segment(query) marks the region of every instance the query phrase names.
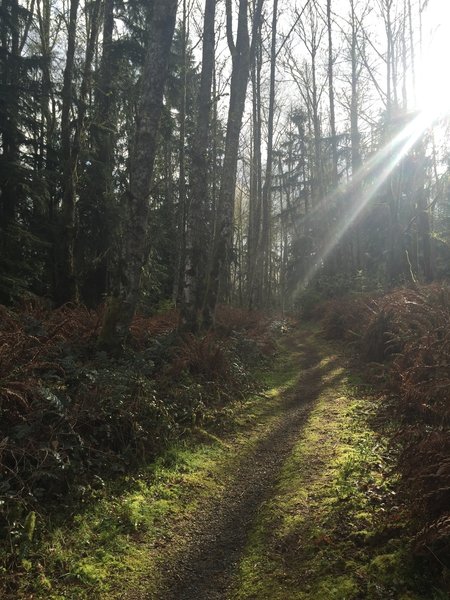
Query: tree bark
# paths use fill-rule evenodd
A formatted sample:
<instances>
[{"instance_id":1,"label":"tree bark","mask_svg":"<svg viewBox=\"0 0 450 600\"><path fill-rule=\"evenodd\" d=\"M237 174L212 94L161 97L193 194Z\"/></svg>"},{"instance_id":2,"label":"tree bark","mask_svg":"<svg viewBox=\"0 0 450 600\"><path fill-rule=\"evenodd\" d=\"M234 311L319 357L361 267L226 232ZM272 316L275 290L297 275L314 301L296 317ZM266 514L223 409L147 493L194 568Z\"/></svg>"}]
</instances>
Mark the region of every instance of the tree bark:
<instances>
[{"instance_id":1,"label":"tree bark","mask_svg":"<svg viewBox=\"0 0 450 600\"><path fill-rule=\"evenodd\" d=\"M115 109L114 86L116 63L113 52L114 8L115 0L105 0L104 7L102 45L102 49L94 102L94 118L90 128L91 140L91 159L86 171L86 183L80 197L80 206L90 215L89 230L95 229L98 233L96 239L91 241L95 252L86 258L89 267L81 283L81 299L89 306L96 307L105 297L107 292L108 268L108 257L111 246L111 235L113 184L114 143L117 117ZM77 254L82 254L82 248ZM81 220L80 227L84 226Z\"/></svg>"},{"instance_id":2,"label":"tree bark","mask_svg":"<svg viewBox=\"0 0 450 600\"><path fill-rule=\"evenodd\" d=\"M58 305L69 301L78 299L78 290L76 278L74 253L76 234L76 220L75 216L76 208L77 180L78 162L81 150L81 142L85 127L85 120L91 76L91 71L99 32L101 0L96 0L92 5L92 13L89 20L90 25L86 48L85 59L78 100L78 112L73 139L71 141L70 124L65 120L69 117L66 112L64 126L66 151L63 178L62 221L61 240L61 261L55 293L55 298ZM68 86L72 86L72 74L70 74L65 82ZM73 27L72 18L76 18L76 13L71 13L69 28ZM68 97L68 109L70 112L71 92L67 91Z\"/></svg>"},{"instance_id":3,"label":"tree bark","mask_svg":"<svg viewBox=\"0 0 450 600\"><path fill-rule=\"evenodd\" d=\"M263 258L262 265L263 272L262 277L266 294L263 301L270 305L271 288L270 269L271 247L271 220L272 186L273 152L274 122L276 83L275 79L276 71L276 50L277 34L278 12L278 0L274 0L273 5L272 31L271 48L270 79L268 122L267 155L266 160L266 169L263 189L262 194L262 213L261 248L260 254Z\"/></svg>"},{"instance_id":4,"label":"tree bark","mask_svg":"<svg viewBox=\"0 0 450 600\"><path fill-rule=\"evenodd\" d=\"M333 190L335 190L338 184L338 155L336 129L335 104L334 89L334 61L333 50L332 27L331 9L332 5L332 0L327 0L327 20L328 42L328 78L329 96L330 118L331 147L332 153L332 180Z\"/></svg>"},{"instance_id":5,"label":"tree bark","mask_svg":"<svg viewBox=\"0 0 450 600\"><path fill-rule=\"evenodd\" d=\"M134 143L130 160L130 177L129 188L124 200L127 212L127 217L124 229L122 287L118 296L109 303L100 337L100 343L106 346L119 347L126 339L139 299L142 269L145 264L149 210L149 198L157 146L158 132L163 100L164 89L168 71L169 57L176 21L177 0L154 0L152 15L149 26L147 51L141 79Z\"/></svg>"},{"instance_id":6,"label":"tree bark","mask_svg":"<svg viewBox=\"0 0 450 600\"><path fill-rule=\"evenodd\" d=\"M426 150L422 140L418 145L416 154L415 185L414 195L415 195L417 211L417 230L419 241L421 248L421 265L424 281L428 283L432 282L434 278L434 273L432 255L430 216L430 210L427 205L426 184Z\"/></svg>"},{"instance_id":7,"label":"tree bark","mask_svg":"<svg viewBox=\"0 0 450 600\"><path fill-rule=\"evenodd\" d=\"M187 20L188 18L186 0L183 1L181 34L182 42L182 86L181 103L179 116L180 124L178 154L179 162L178 207L177 215L178 229L178 253L174 279L173 294L174 301L178 302L183 292L182 285L186 259L186 246L187 242L186 235L188 212L189 211L186 183L186 114L187 92L187 51L188 33Z\"/></svg>"},{"instance_id":8,"label":"tree bark","mask_svg":"<svg viewBox=\"0 0 450 600\"><path fill-rule=\"evenodd\" d=\"M222 176L218 202L216 229L212 261L203 313L203 321L206 328L214 324L214 315L219 296L220 280L228 282L230 266L233 231L233 215L239 141L246 96L252 52L254 52L255 34L258 30L264 0L258 0L253 17L252 40L251 46L248 25L248 0L240 0L239 5L237 37L234 44L232 29L232 7L231 0L226 0L227 16L227 35L228 43L232 57L232 70L230 92L230 101L228 115Z\"/></svg>"},{"instance_id":9,"label":"tree bark","mask_svg":"<svg viewBox=\"0 0 450 600\"><path fill-rule=\"evenodd\" d=\"M197 99L197 113L196 128L192 144L190 178L190 203L187 226L182 312L183 327L191 331L196 331L199 327L198 314L201 309L205 291L208 241L208 234L205 221L208 193L208 150L212 100L211 93L213 79L215 52L215 16L217 0L205 0L205 9L203 33L202 68L200 87Z\"/></svg>"},{"instance_id":10,"label":"tree bark","mask_svg":"<svg viewBox=\"0 0 450 600\"><path fill-rule=\"evenodd\" d=\"M20 40L19 5L17 0L12 0L5 6L4 11L9 13L9 19L5 18L1 28L1 40L4 51L2 55L1 76L2 84L5 91L4 109L5 113L5 122L1 124L2 152L2 161L5 165L5 177L1 184L0 221L0 225L5 231L13 224L16 219L17 208L20 195L20 190L18 185L17 168L19 160L19 149L20 145L19 134L19 78ZM3 235L2 240L3 251L6 251L7 236Z\"/></svg>"},{"instance_id":11,"label":"tree bark","mask_svg":"<svg viewBox=\"0 0 450 600\"><path fill-rule=\"evenodd\" d=\"M259 246L261 222L261 214L262 202L261 198L262 182L261 123L261 72L262 62L260 36L258 31L258 37L255 41L255 50L251 66L252 98L252 153L251 160L249 218L247 252L248 307L251 309L258 305L260 301L262 284L257 270Z\"/></svg>"},{"instance_id":12,"label":"tree bark","mask_svg":"<svg viewBox=\"0 0 450 600\"><path fill-rule=\"evenodd\" d=\"M62 182L63 196L61 214L61 225L58 237L55 241L55 261L56 265L54 287L54 296L57 304L62 304L75 297L75 285L73 255L73 244L75 233L75 177L72 171L72 142L70 116L73 100L73 83L74 61L76 45L76 28L79 4L79 0L71 0L69 12L66 63L63 76L61 119L61 148L63 167L63 175Z\"/></svg>"},{"instance_id":13,"label":"tree bark","mask_svg":"<svg viewBox=\"0 0 450 600\"><path fill-rule=\"evenodd\" d=\"M354 210L356 210L356 203L361 195L362 187L359 175L362 164L360 142L359 119L359 83L360 67L358 63L358 33L359 25L355 10L354 0L351 0L351 38L350 43L351 65L351 87L350 110L350 128L351 150L351 164L353 184L351 188L351 202L355 204ZM359 219L357 218L352 228L353 238L355 250L353 258L357 269L362 269L362 261L360 244L361 242L361 224Z\"/></svg>"}]
</instances>

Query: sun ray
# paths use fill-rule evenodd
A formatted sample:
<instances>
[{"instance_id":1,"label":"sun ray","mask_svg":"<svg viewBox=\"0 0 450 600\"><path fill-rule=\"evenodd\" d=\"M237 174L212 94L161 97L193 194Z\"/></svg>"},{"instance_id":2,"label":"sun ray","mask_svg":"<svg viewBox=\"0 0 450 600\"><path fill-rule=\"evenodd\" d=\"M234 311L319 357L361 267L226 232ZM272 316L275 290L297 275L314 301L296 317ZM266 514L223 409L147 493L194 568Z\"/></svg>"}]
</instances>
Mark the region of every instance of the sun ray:
<instances>
[{"instance_id":1,"label":"sun ray","mask_svg":"<svg viewBox=\"0 0 450 600\"><path fill-rule=\"evenodd\" d=\"M296 293L306 288L343 237L364 209L373 198L401 160L407 155L433 121L433 116L430 111L421 111L410 120L393 139L388 142L365 163L348 184L343 184L319 202L306 217L304 222L313 221L315 215L340 196L345 196L351 199L347 210L340 216L331 233L327 243L318 254L317 259L297 287ZM356 194L364 182L365 188L360 196Z\"/></svg>"}]
</instances>

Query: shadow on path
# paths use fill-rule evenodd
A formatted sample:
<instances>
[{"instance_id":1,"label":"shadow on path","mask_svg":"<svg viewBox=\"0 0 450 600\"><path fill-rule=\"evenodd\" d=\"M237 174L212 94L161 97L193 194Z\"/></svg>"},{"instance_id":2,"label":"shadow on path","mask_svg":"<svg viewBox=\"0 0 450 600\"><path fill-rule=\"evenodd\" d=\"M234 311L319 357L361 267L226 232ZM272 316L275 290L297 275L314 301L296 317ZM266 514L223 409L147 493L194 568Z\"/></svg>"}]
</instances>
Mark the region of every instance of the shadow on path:
<instances>
[{"instance_id":1,"label":"shadow on path","mask_svg":"<svg viewBox=\"0 0 450 600\"><path fill-rule=\"evenodd\" d=\"M299 362L300 378L295 387L285 392L282 400L282 415L272 428L238 464L232 481L228 484L220 498L208 503L208 507L202 512L198 512L186 535L188 540L186 548L170 561L165 570L165 584L154 600L223 600L227 598L232 575L238 565L259 508L272 494L281 469L299 438L302 429L317 399L327 386L336 384L336 377L331 381L325 379L336 367L336 362L332 358L321 366L321 357L311 342L292 344L290 339L287 346Z\"/></svg>"}]
</instances>

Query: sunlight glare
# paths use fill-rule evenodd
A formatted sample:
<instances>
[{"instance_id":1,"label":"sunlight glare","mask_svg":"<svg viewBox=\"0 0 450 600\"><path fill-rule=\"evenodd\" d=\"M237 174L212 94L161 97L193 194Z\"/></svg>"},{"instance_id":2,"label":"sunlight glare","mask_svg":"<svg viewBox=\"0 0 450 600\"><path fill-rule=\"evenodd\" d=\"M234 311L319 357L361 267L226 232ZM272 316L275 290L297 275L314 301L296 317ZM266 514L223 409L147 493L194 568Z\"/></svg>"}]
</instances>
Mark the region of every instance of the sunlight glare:
<instances>
[{"instance_id":1,"label":"sunlight glare","mask_svg":"<svg viewBox=\"0 0 450 600\"><path fill-rule=\"evenodd\" d=\"M413 147L430 123L430 114L426 111L418 113L394 138L369 159L352 180L349 185L344 183L339 192L346 194L351 200L346 210L342 213L329 237L328 242L317 255L317 259L305 276L299 283L294 293L294 297L307 287L348 230L354 223L360 214L388 179L400 160L404 158ZM336 191L324 200L325 205L336 197ZM364 180L367 184L362 194L357 188Z\"/></svg>"}]
</instances>

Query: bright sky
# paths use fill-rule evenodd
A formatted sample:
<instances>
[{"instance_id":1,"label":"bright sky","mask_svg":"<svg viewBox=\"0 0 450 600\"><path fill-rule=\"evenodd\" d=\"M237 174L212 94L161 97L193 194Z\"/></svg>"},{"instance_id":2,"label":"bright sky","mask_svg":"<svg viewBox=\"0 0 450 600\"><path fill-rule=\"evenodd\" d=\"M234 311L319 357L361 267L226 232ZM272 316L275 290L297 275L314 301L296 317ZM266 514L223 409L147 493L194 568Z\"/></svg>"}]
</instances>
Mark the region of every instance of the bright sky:
<instances>
[{"instance_id":1,"label":"bright sky","mask_svg":"<svg viewBox=\"0 0 450 600\"><path fill-rule=\"evenodd\" d=\"M423 27L423 57L417 67L417 83L418 103L422 108L434 110L450 110L450 77L448 73L448 68L450 56L450 0L430 0L430 4L424 14Z\"/></svg>"},{"instance_id":2,"label":"bright sky","mask_svg":"<svg viewBox=\"0 0 450 600\"><path fill-rule=\"evenodd\" d=\"M422 26L422 58L420 53L419 26L417 19L414 31L416 70L416 103L418 108L428 111L434 115L444 112L450 112L450 77L447 72L450 59L450 0L428 0L427 8L423 11ZM293 10L295 6L301 11L307 0L279 0L280 19L279 26L279 40L291 29L293 22ZM373 26L374 43L381 53L386 52L386 39L376 0L370 0L373 10L372 15L367 18L367 23ZM287 79L281 68L278 77L278 106L291 102L291 93L295 99L298 95L298 90L289 85L284 87L282 81ZM333 12L337 15L337 21L340 27L347 21L350 8L350 0L333 0L332 5ZM228 56L228 49L224 38L219 46L218 58L224 61ZM195 24L191 23L195 41L195 30L202 27L202 18L193 10ZM202 11L205 0L188 0L190 7L196 7L197 11ZM220 2L217 21L221 23L221 35L224 35L223 6ZM417 16L419 3L423 5L427 0L411 0L414 12ZM381 87L385 87L385 76L381 67L379 73ZM298 38L294 44L301 56L304 52ZM228 97L225 97L221 107L225 119ZM201 57L201 43L196 48L196 55L199 61ZM267 15L270 19L271 0L267 0ZM413 109L411 89L408 94L409 106ZM323 12L326 6L326 0L318 0ZM395 0L395 4L403 10L403 0ZM346 120L348 115L339 113L338 120ZM356 4L361 8L365 5L365 0L359 0ZM339 49L339 34L336 38L336 49ZM323 48L326 49L326 35L323 41ZM339 85L339 72L335 84ZM323 70L327 67L323 64L319 67ZM226 78L228 66L223 73ZM235 5L234 15L236 18L237 10ZM340 127L344 127L345 123L339 123ZM409 86L412 81L409 76Z\"/></svg>"}]
</instances>

